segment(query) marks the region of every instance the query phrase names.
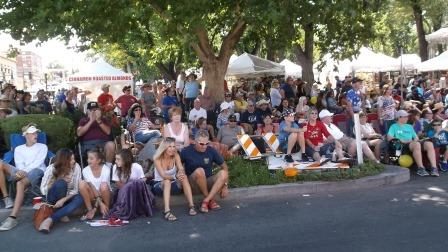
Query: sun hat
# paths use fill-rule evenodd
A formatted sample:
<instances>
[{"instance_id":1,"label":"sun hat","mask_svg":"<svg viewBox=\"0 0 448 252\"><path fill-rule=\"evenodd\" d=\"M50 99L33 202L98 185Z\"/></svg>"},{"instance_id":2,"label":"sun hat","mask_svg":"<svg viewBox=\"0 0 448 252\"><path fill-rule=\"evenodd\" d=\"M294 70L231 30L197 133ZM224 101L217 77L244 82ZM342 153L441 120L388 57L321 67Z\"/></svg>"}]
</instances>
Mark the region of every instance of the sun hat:
<instances>
[{"instance_id":1,"label":"sun hat","mask_svg":"<svg viewBox=\"0 0 448 252\"><path fill-rule=\"evenodd\" d=\"M38 132L40 132L40 130L36 128L37 127L33 124L29 124L25 126L22 129L22 135L25 136L27 135L25 134L30 134Z\"/></svg>"},{"instance_id":2,"label":"sun hat","mask_svg":"<svg viewBox=\"0 0 448 252\"><path fill-rule=\"evenodd\" d=\"M230 107L231 106L227 103L222 103L220 106L220 110L221 112L226 109L229 109Z\"/></svg>"},{"instance_id":3,"label":"sun hat","mask_svg":"<svg viewBox=\"0 0 448 252\"><path fill-rule=\"evenodd\" d=\"M319 118L321 119L328 116L332 116L335 114L330 112L329 111L325 109L323 110L319 113Z\"/></svg>"}]
</instances>

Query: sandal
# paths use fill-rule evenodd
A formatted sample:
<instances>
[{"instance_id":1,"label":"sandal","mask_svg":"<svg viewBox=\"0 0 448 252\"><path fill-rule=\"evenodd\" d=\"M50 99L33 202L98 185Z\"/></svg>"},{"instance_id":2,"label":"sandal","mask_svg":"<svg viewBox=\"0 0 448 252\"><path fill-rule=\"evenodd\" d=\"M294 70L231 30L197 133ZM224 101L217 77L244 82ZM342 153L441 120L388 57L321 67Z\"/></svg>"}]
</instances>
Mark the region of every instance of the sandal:
<instances>
[{"instance_id":1,"label":"sandal","mask_svg":"<svg viewBox=\"0 0 448 252\"><path fill-rule=\"evenodd\" d=\"M211 199L208 205L209 209L214 210L220 210L221 208L221 207L216 201L212 199L212 201Z\"/></svg>"},{"instance_id":2,"label":"sandal","mask_svg":"<svg viewBox=\"0 0 448 252\"><path fill-rule=\"evenodd\" d=\"M174 214L173 215L171 211L166 211L168 212L164 212L164 219L168 221L176 221L177 219L177 218Z\"/></svg>"},{"instance_id":3,"label":"sandal","mask_svg":"<svg viewBox=\"0 0 448 252\"><path fill-rule=\"evenodd\" d=\"M202 201L201 206L199 210L199 211L203 213L207 213L209 210L209 202L205 201Z\"/></svg>"},{"instance_id":4,"label":"sandal","mask_svg":"<svg viewBox=\"0 0 448 252\"><path fill-rule=\"evenodd\" d=\"M89 210L87 210L87 212L79 219L82 221L91 220L93 219L95 214L97 210L97 207L95 207ZM92 213L93 211L93 215Z\"/></svg>"},{"instance_id":5,"label":"sandal","mask_svg":"<svg viewBox=\"0 0 448 252\"><path fill-rule=\"evenodd\" d=\"M194 206L190 206L189 209L188 213L190 216L194 216L198 214L197 213L195 206L193 205Z\"/></svg>"}]
</instances>

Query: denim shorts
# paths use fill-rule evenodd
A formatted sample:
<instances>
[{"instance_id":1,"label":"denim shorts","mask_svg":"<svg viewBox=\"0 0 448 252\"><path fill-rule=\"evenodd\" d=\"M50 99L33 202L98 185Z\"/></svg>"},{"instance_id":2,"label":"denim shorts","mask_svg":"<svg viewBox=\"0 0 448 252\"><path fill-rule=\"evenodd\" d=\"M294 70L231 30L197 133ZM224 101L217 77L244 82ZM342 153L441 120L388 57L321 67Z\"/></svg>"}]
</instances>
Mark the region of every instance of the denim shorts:
<instances>
[{"instance_id":1,"label":"denim shorts","mask_svg":"<svg viewBox=\"0 0 448 252\"><path fill-rule=\"evenodd\" d=\"M26 177L30 182L32 186L37 186L41 180L42 176L43 178L44 173L41 169L35 168L28 172ZM10 169L10 174L7 178L9 182L15 181L15 174L20 170L13 166L9 165Z\"/></svg>"},{"instance_id":2,"label":"denim shorts","mask_svg":"<svg viewBox=\"0 0 448 252\"><path fill-rule=\"evenodd\" d=\"M172 182L171 180L171 185L170 194L173 195L181 194L182 192L182 188L180 184L179 185L177 180L173 180ZM152 192L156 195L159 196L163 196L163 181L156 181L152 188Z\"/></svg>"},{"instance_id":3,"label":"denim shorts","mask_svg":"<svg viewBox=\"0 0 448 252\"><path fill-rule=\"evenodd\" d=\"M320 147L319 151L319 155L321 156L325 156L327 154L332 154L335 149L335 144L333 143L328 143ZM306 153L309 157L313 157L313 155L315 151L314 149L307 145L306 148ZM331 157L330 155L329 157Z\"/></svg>"}]
</instances>

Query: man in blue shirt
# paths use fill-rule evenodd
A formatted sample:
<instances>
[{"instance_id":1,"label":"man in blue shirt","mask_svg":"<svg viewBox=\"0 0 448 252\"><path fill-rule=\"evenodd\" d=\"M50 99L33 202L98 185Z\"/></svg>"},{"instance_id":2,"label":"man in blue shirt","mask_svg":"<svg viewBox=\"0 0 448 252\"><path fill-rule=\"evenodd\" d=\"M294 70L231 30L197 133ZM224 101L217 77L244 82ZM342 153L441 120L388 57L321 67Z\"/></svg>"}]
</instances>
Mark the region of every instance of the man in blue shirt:
<instances>
[{"instance_id":1,"label":"man in blue shirt","mask_svg":"<svg viewBox=\"0 0 448 252\"><path fill-rule=\"evenodd\" d=\"M289 99L294 98L295 95L292 86L294 81L292 77L288 77L285 82L281 86L280 93L282 96L282 98Z\"/></svg>"},{"instance_id":2,"label":"man in blue shirt","mask_svg":"<svg viewBox=\"0 0 448 252\"><path fill-rule=\"evenodd\" d=\"M199 130L195 137L195 143L187 147L183 148L180 155L181 159L184 164L186 173L189 179L193 191L198 191L203 194L204 198L201 204L200 211L205 213L211 210L217 210L222 209L215 200L215 196L219 193L222 198L226 197L228 194L228 168L222 156L213 148L209 146L209 136L206 130ZM213 175L212 168L214 163L220 166L222 169Z\"/></svg>"},{"instance_id":3,"label":"man in blue shirt","mask_svg":"<svg viewBox=\"0 0 448 252\"><path fill-rule=\"evenodd\" d=\"M194 100L198 97L199 93L199 88L200 86L197 80L196 81L197 77L194 73L192 73L188 75L188 82L185 83L184 87L183 96L185 99L185 109L186 111L190 111L193 107Z\"/></svg>"},{"instance_id":4,"label":"man in blue shirt","mask_svg":"<svg viewBox=\"0 0 448 252\"><path fill-rule=\"evenodd\" d=\"M352 82L352 89L351 89L347 92L346 96L348 103L347 110L349 115L348 126L348 132L345 134L353 136L353 130L354 124L353 117L354 113L359 113L362 109L361 91L360 91L362 84L362 80L358 78L355 77Z\"/></svg>"}]
</instances>

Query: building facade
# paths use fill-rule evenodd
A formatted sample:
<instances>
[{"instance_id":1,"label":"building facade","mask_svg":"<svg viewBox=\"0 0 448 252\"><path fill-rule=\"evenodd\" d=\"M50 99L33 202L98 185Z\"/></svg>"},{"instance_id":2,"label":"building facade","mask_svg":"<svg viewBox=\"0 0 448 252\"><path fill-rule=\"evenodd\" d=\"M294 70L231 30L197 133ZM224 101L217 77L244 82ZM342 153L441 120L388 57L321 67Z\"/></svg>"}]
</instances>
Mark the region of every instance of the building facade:
<instances>
[{"instance_id":1,"label":"building facade","mask_svg":"<svg viewBox=\"0 0 448 252\"><path fill-rule=\"evenodd\" d=\"M29 51L21 51L19 55L18 54L16 59L17 65L17 79L16 86L20 89L28 89L35 85L39 84L43 77L42 64L42 60L40 56L33 52Z\"/></svg>"},{"instance_id":2,"label":"building facade","mask_svg":"<svg viewBox=\"0 0 448 252\"><path fill-rule=\"evenodd\" d=\"M17 71L16 60L7 57L6 54L0 54L0 81L4 83L7 83L16 84L17 80Z\"/></svg>"}]
</instances>

